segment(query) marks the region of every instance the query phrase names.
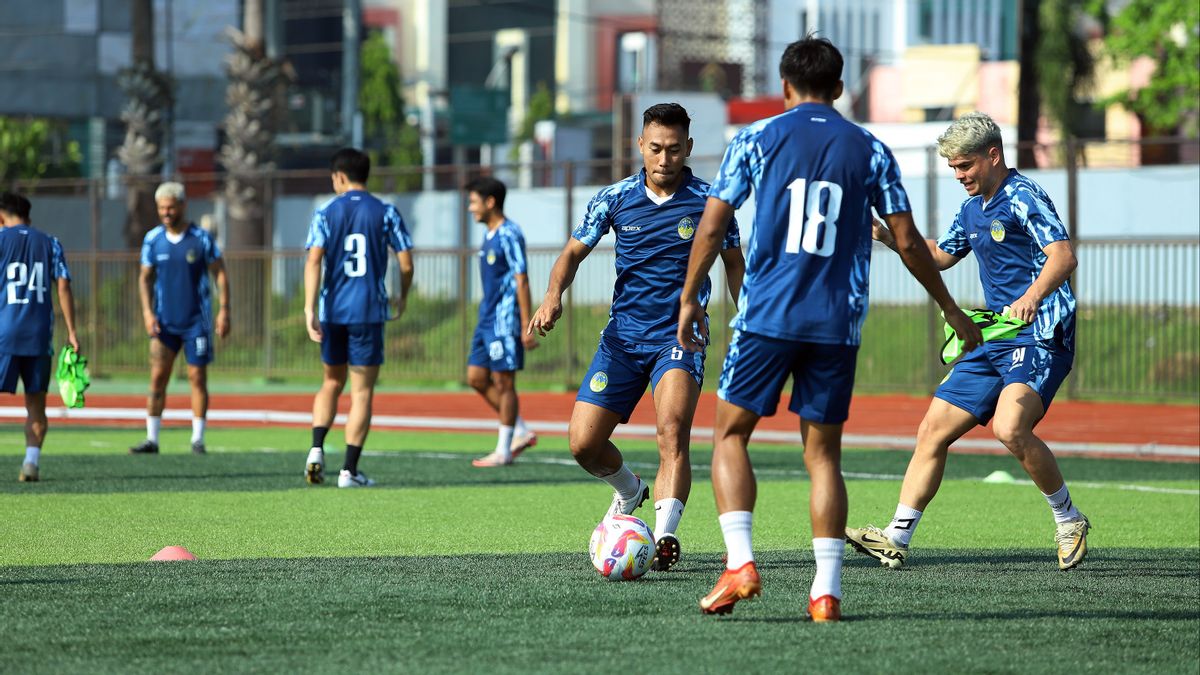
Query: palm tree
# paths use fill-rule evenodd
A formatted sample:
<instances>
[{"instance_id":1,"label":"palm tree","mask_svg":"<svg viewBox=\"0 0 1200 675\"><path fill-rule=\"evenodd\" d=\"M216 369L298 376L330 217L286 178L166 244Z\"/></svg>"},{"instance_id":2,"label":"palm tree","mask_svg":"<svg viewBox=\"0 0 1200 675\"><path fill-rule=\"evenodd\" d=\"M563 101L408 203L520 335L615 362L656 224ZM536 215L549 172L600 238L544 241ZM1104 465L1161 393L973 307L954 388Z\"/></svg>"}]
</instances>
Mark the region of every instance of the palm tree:
<instances>
[{"instance_id":1,"label":"palm tree","mask_svg":"<svg viewBox=\"0 0 1200 675\"><path fill-rule=\"evenodd\" d=\"M264 173L275 167L272 161L274 138L284 112L284 93L292 72L285 64L266 55L263 30L263 0L246 0L244 8L243 32L231 27L228 34L234 48L226 63L229 84L226 96L229 111L224 121L225 141L219 153L219 160L226 170L225 193L228 209L226 242L230 248L259 248L266 245L264 221L266 214Z\"/></svg>"},{"instance_id":2,"label":"palm tree","mask_svg":"<svg viewBox=\"0 0 1200 675\"><path fill-rule=\"evenodd\" d=\"M134 248L139 246L144 235L158 220L153 199L154 183L163 163L162 148L167 113L173 101L171 81L154 67L152 0L133 0L131 10L132 53L131 66L118 73L118 84L128 97L120 116L126 126L125 138L117 154L127 171L126 216L124 232L127 245Z\"/></svg>"}]
</instances>

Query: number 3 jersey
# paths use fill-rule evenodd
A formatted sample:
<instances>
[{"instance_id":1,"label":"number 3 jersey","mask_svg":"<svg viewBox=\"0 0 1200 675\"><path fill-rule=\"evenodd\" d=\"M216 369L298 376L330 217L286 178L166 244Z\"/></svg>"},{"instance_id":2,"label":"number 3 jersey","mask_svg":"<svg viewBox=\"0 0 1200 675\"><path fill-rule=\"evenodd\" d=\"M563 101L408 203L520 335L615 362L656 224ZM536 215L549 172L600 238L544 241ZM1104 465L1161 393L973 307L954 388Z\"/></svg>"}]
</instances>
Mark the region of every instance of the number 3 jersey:
<instances>
[{"instance_id":1,"label":"number 3 jersey","mask_svg":"<svg viewBox=\"0 0 1200 675\"><path fill-rule=\"evenodd\" d=\"M53 314L52 287L57 279L71 279L61 245L58 240L24 224L0 228L0 267L3 271L4 291L0 299L0 353L24 356L41 356L52 353Z\"/></svg>"},{"instance_id":2,"label":"number 3 jersey","mask_svg":"<svg viewBox=\"0 0 1200 675\"><path fill-rule=\"evenodd\" d=\"M743 204L753 188L756 196L756 213L747 248L746 271L737 314L730 326L744 331L782 339L830 344L858 345L867 311L869 270L872 242L872 206L881 215L912 211L892 151L865 130L845 120L829 106L805 102L778 116L761 120L742 129L730 143L709 194L737 208Z\"/></svg>"},{"instance_id":3,"label":"number 3 jersey","mask_svg":"<svg viewBox=\"0 0 1200 675\"><path fill-rule=\"evenodd\" d=\"M305 248L323 248L324 278L320 298L318 319L322 322L340 324L381 323L387 321L389 312L386 279L389 247L398 252L412 249L412 243L400 213L395 207L364 191L350 190L334 198L317 210L311 223Z\"/></svg>"},{"instance_id":4,"label":"number 3 jersey","mask_svg":"<svg viewBox=\"0 0 1200 675\"><path fill-rule=\"evenodd\" d=\"M605 335L635 343L652 344L675 342L679 315L679 298L686 275L693 237L703 211L709 186L684 166L684 176L675 193L664 201L654 202L647 194L645 169L600 191L590 202L583 220L572 233L572 237L592 249L611 228L616 233L615 264L617 277ZM741 245L738 224L733 220L724 236L722 249L736 248ZM705 279L699 296L700 304L706 306L712 288L709 280Z\"/></svg>"},{"instance_id":5,"label":"number 3 jersey","mask_svg":"<svg viewBox=\"0 0 1200 675\"><path fill-rule=\"evenodd\" d=\"M164 333L183 335L199 326L206 331L211 330L212 324L208 269L213 262L221 258L221 252L209 233L190 223L178 239L160 224L145 235L141 251L141 265L155 270L154 312Z\"/></svg>"}]
</instances>

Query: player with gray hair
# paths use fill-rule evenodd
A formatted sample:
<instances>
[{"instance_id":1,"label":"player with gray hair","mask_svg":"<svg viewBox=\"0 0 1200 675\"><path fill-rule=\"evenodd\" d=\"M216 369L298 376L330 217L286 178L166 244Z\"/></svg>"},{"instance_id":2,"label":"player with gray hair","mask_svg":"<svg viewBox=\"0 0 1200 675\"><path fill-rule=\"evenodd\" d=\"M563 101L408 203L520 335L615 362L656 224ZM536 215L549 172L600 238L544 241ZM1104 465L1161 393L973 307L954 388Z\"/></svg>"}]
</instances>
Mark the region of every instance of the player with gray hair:
<instances>
[{"instance_id":1,"label":"player with gray hair","mask_svg":"<svg viewBox=\"0 0 1200 675\"><path fill-rule=\"evenodd\" d=\"M1026 325L1015 335L988 341L959 360L937 390L919 429L916 447L901 488L899 503L892 521L884 530L873 526L846 529L848 543L888 567L897 569L905 562L913 532L941 483L949 446L977 425L992 423L993 434L1014 455L1049 503L1056 523L1055 539L1060 570L1075 568L1087 554L1088 519L1075 507L1053 454L1034 431L1073 364L1076 302L1068 280L1077 263L1069 237L1046 191L1005 163L1000 129L987 114L975 112L956 120L937 140L939 150L968 194L948 232L937 241L925 240L940 269L948 269L974 250L988 310L1015 318ZM892 233L877 220L873 236L895 250Z\"/></svg>"}]
</instances>

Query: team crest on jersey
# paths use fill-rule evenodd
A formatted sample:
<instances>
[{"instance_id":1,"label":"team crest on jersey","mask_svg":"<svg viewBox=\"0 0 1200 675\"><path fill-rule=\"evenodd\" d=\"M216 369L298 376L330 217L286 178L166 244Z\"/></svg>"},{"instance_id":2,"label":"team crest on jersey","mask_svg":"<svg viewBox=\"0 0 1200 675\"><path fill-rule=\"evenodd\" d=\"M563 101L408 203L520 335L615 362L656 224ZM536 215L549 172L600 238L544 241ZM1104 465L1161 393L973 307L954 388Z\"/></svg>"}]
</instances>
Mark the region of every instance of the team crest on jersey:
<instances>
[{"instance_id":1,"label":"team crest on jersey","mask_svg":"<svg viewBox=\"0 0 1200 675\"><path fill-rule=\"evenodd\" d=\"M496 260L496 256L495 251L488 251L486 258L488 265L494 265Z\"/></svg>"},{"instance_id":2,"label":"team crest on jersey","mask_svg":"<svg viewBox=\"0 0 1200 675\"><path fill-rule=\"evenodd\" d=\"M195 249L189 249L187 252L185 257L188 264L192 264L196 262L197 256Z\"/></svg>"},{"instance_id":3,"label":"team crest on jersey","mask_svg":"<svg viewBox=\"0 0 1200 675\"><path fill-rule=\"evenodd\" d=\"M598 393L602 391L607 387L608 381L608 377L605 372L601 371L595 374L591 379L589 385L591 391Z\"/></svg>"},{"instance_id":4,"label":"team crest on jersey","mask_svg":"<svg viewBox=\"0 0 1200 675\"><path fill-rule=\"evenodd\" d=\"M999 243L1005 239L1005 229L1002 223L998 220L992 220L990 228L990 233L993 240Z\"/></svg>"},{"instance_id":5,"label":"team crest on jersey","mask_svg":"<svg viewBox=\"0 0 1200 675\"><path fill-rule=\"evenodd\" d=\"M679 222L677 226L677 231L681 239L688 240L693 237L695 230L695 222L689 217L684 217Z\"/></svg>"}]
</instances>

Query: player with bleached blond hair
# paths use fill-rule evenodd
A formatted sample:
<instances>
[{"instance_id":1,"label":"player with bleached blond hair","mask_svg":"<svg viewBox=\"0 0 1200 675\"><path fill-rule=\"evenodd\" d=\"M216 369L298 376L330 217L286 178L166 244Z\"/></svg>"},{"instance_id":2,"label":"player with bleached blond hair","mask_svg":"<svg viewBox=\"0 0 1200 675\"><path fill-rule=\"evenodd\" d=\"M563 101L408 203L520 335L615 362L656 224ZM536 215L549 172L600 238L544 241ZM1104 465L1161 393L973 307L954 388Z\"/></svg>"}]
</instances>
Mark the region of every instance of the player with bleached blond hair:
<instances>
[{"instance_id":1,"label":"player with bleached blond hair","mask_svg":"<svg viewBox=\"0 0 1200 675\"><path fill-rule=\"evenodd\" d=\"M948 232L937 241L925 240L939 268L945 271L972 252L976 254L987 308L1028 325L1014 336L987 342L959 360L937 390L919 429L917 444L904 478L895 514L888 527L847 528L848 543L892 569L904 564L915 528L940 485L949 446L974 427L992 422L993 435L1014 455L1047 500L1056 523L1055 539L1060 570L1075 568L1087 554L1088 519L1076 508L1052 452L1034 431L1073 364L1076 304L1068 279L1078 264L1068 234L1046 192L1036 183L1006 165L1000 129L988 115L976 112L956 120L938 139L938 149L968 194ZM894 249L896 241L889 230L876 223L873 236Z\"/></svg>"}]
</instances>

